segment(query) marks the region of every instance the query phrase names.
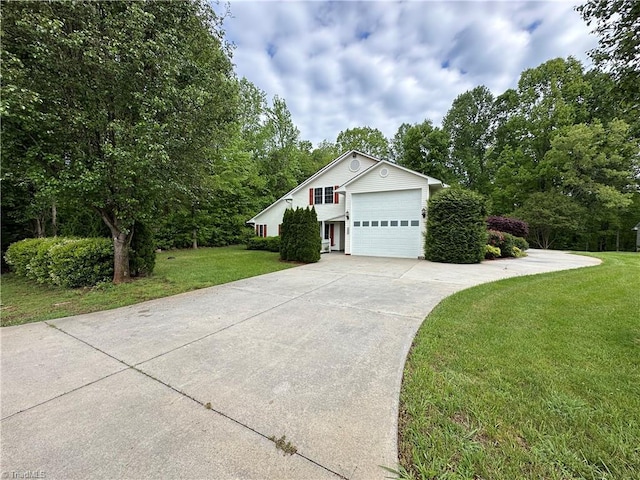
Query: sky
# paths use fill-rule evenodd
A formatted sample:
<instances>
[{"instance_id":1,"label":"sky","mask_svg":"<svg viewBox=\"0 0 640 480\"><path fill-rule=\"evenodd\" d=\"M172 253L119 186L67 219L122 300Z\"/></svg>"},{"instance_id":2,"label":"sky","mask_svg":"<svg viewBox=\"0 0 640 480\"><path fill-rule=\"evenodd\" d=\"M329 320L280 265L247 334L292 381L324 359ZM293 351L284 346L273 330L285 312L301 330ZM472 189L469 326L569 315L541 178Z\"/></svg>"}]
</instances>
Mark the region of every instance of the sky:
<instances>
[{"instance_id":1,"label":"sky","mask_svg":"<svg viewBox=\"0 0 640 480\"><path fill-rule=\"evenodd\" d=\"M516 86L521 72L553 58L573 56L589 67L588 51L596 46L597 39L573 7L580 1L368 1L260 1L230 0L231 17L225 20L226 39L234 44L233 59L238 77L245 77L265 92L270 100L275 95L285 99L302 139L312 141L315 146L324 139L334 142L339 132L348 128L368 126L380 130L391 139L402 123L419 123L428 118L437 126L457 96L479 85L485 85L496 95Z\"/></svg>"}]
</instances>

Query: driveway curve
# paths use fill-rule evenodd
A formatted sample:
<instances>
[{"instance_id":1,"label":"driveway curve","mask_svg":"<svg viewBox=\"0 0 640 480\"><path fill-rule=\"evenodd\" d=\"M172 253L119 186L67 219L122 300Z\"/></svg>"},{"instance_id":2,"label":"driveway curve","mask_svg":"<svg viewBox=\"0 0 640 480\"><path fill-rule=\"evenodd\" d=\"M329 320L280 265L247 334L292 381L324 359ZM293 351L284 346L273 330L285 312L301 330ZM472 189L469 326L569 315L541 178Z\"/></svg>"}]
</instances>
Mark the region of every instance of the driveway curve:
<instances>
[{"instance_id":1,"label":"driveway curve","mask_svg":"<svg viewBox=\"0 0 640 480\"><path fill-rule=\"evenodd\" d=\"M527 258L468 265L440 264L417 260L324 255L318 263L114 310L1 329L1 469L3 478L116 478L381 479L388 475L380 466L396 468L398 399L405 359L414 335L427 314L447 295L474 285L509 277L596 265L600 260L560 252L531 250Z\"/></svg>"}]
</instances>

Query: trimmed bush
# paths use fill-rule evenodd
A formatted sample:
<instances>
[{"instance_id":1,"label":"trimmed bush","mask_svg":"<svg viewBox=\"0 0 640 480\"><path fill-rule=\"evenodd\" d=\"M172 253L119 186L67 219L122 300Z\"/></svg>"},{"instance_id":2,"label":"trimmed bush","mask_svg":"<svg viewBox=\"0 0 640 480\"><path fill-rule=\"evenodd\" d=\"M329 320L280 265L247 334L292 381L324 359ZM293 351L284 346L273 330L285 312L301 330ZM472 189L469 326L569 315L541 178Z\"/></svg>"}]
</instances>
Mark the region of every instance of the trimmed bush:
<instances>
[{"instance_id":1,"label":"trimmed bush","mask_svg":"<svg viewBox=\"0 0 640 480\"><path fill-rule=\"evenodd\" d=\"M464 264L481 262L485 255L485 248L487 237L485 218L486 214L486 206L484 197L474 192L455 188L449 188L441 191L429 200L426 238L425 243L425 256L428 260L438 262Z\"/></svg>"},{"instance_id":2,"label":"trimmed bush","mask_svg":"<svg viewBox=\"0 0 640 480\"><path fill-rule=\"evenodd\" d=\"M281 241L280 254L282 260L297 261L305 263L313 263L320 260L321 241L315 207L302 209L297 207L296 210L287 209L284 214L281 230Z\"/></svg>"},{"instance_id":3,"label":"trimmed bush","mask_svg":"<svg viewBox=\"0 0 640 480\"><path fill-rule=\"evenodd\" d=\"M261 250L273 252L280 252L281 238L277 236L269 237L256 237L251 238L246 241L247 249L250 250Z\"/></svg>"},{"instance_id":4,"label":"trimmed bush","mask_svg":"<svg viewBox=\"0 0 640 480\"><path fill-rule=\"evenodd\" d=\"M52 283L65 287L76 287L91 286L101 282L111 281L113 274L113 244L111 240L106 238L84 238L72 240L52 246L49 253L50 259L50 274Z\"/></svg>"},{"instance_id":5,"label":"trimmed bush","mask_svg":"<svg viewBox=\"0 0 640 480\"><path fill-rule=\"evenodd\" d=\"M501 256L505 258L510 257L514 257L513 249L515 246L515 237L510 234L505 232L501 232L504 238L503 242L499 246L501 252Z\"/></svg>"},{"instance_id":6,"label":"trimmed bush","mask_svg":"<svg viewBox=\"0 0 640 480\"><path fill-rule=\"evenodd\" d=\"M523 252L529 249L529 244L525 238L519 237L515 236L517 237L514 237L514 245L518 248Z\"/></svg>"},{"instance_id":7,"label":"trimmed bush","mask_svg":"<svg viewBox=\"0 0 640 480\"><path fill-rule=\"evenodd\" d=\"M152 230L142 223L136 222L134 230L134 233L130 247L129 255L130 267L130 275L134 277L151 275L155 267L156 260L154 235Z\"/></svg>"},{"instance_id":8,"label":"trimmed bush","mask_svg":"<svg viewBox=\"0 0 640 480\"><path fill-rule=\"evenodd\" d=\"M47 239L43 238L28 238L14 243L9 246L4 257L6 262L17 275L27 277L29 270L29 265L31 261L37 253L39 246Z\"/></svg>"},{"instance_id":9,"label":"trimmed bush","mask_svg":"<svg viewBox=\"0 0 640 480\"><path fill-rule=\"evenodd\" d=\"M499 216L491 216L487 218L487 226L489 230L495 230L507 233L517 237L525 237L528 235L529 229L527 222L519 219Z\"/></svg>"},{"instance_id":10,"label":"trimmed bush","mask_svg":"<svg viewBox=\"0 0 640 480\"><path fill-rule=\"evenodd\" d=\"M39 245L34 256L29 263L26 277L39 283L51 283L51 262L50 251L53 246L69 242L73 240L72 238L62 237L54 237L52 238L45 238Z\"/></svg>"}]
</instances>

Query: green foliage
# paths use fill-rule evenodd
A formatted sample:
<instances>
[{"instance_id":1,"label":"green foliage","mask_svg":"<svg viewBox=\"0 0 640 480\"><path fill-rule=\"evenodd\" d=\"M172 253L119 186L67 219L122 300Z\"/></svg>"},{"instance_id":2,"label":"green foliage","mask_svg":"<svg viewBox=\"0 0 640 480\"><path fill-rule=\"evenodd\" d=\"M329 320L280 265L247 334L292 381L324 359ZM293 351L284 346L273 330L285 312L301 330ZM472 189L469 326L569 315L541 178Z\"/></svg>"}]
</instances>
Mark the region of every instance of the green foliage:
<instances>
[{"instance_id":1,"label":"green foliage","mask_svg":"<svg viewBox=\"0 0 640 480\"><path fill-rule=\"evenodd\" d=\"M443 130L451 140L450 162L447 166L458 182L462 185L483 194L489 193L491 176L487 155L493 139L494 133L492 126L494 119L494 98L488 87L480 86L457 96L442 122Z\"/></svg>"},{"instance_id":2,"label":"green foliage","mask_svg":"<svg viewBox=\"0 0 640 480\"><path fill-rule=\"evenodd\" d=\"M501 256L505 258L511 257L515 257L514 252L514 247L516 246L515 241L515 237L509 233L501 232L503 238L502 242L498 246L501 252Z\"/></svg>"},{"instance_id":3,"label":"green foliage","mask_svg":"<svg viewBox=\"0 0 640 480\"><path fill-rule=\"evenodd\" d=\"M336 143L338 149L342 154L353 149L380 159L387 159L389 155L389 142L382 132L377 129L366 126L347 129L340 132L337 137Z\"/></svg>"},{"instance_id":4,"label":"green foliage","mask_svg":"<svg viewBox=\"0 0 640 480\"><path fill-rule=\"evenodd\" d=\"M46 240L45 238L27 238L12 244L8 247L4 257L13 272L20 276L27 277L29 273L29 265L33 258L37 255L39 246L43 244Z\"/></svg>"},{"instance_id":5,"label":"green foliage","mask_svg":"<svg viewBox=\"0 0 640 480\"><path fill-rule=\"evenodd\" d=\"M515 236L513 240L514 244L514 246L524 252L525 251L529 249L529 244L525 238Z\"/></svg>"},{"instance_id":6,"label":"green foliage","mask_svg":"<svg viewBox=\"0 0 640 480\"><path fill-rule=\"evenodd\" d=\"M113 274L113 246L110 239L102 238L75 238L55 237L51 238L27 239L14 243L9 247L6 255L7 261L12 267L16 274L37 282L68 287L90 286L109 279Z\"/></svg>"},{"instance_id":7,"label":"green foliage","mask_svg":"<svg viewBox=\"0 0 640 480\"><path fill-rule=\"evenodd\" d=\"M43 238L41 243L40 243L34 256L30 260L26 277L39 283L51 283L51 264L52 260L50 255L52 247L72 241L74 239L61 237L54 237L50 238Z\"/></svg>"},{"instance_id":8,"label":"green foliage","mask_svg":"<svg viewBox=\"0 0 640 480\"><path fill-rule=\"evenodd\" d=\"M403 123L394 139L394 145L400 144L401 155L397 160L399 164L413 170L433 177L448 183L458 183L458 179L453 171L448 167L449 151L449 139L448 134L439 128L434 126L430 120L426 120L422 123L409 126Z\"/></svg>"},{"instance_id":9,"label":"green foliage","mask_svg":"<svg viewBox=\"0 0 640 480\"><path fill-rule=\"evenodd\" d=\"M279 236L265 237L256 237L249 238L246 244L248 250L261 250L273 252L280 252L281 239Z\"/></svg>"},{"instance_id":10,"label":"green foliage","mask_svg":"<svg viewBox=\"0 0 640 480\"><path fill-rule=\"evenodd\" d=\"M485 199L475 192L453 188L440 191L429 200L428 209L427 230L425 244L425 257L431 261L449 263L477 263L484 259L487 236L485 223L486 213Z\"/></svg>"},{"instance_id":11,"label":"green foliage","mask_svg":"<svg viewBox=\"0 0 640 480\"><path fill-rule=\"evenodd\" d=\"M209 4L203 1L179 2L16 2L3 6L3 62L11 58L12 74L7 90L27 92L30 99L24 109L14 97L5 105L10 122L8 136L3 136L3 159L8 151L16 161L9 169L14 182L29 182L39 206L60 198L96 211L111 231L114 243L124 248L114 250L114 281L122 281L129 271L126 252L135 222L152 216L160 206L170 206L188 192L194 191L211 170L210 161L228 136L236 111L236 84L220 21Z\"/></svg>"},{"instance_id":12,"label":"green foliage","mask_svg":"<svg viewBox=\"0 0 640 480\"><path fill-rule=\"evenodd\" d=\"M565 243L567 238L579 234L586 222L587 211L572 198L555 192L539 193L532 193L521 207L515 213L519 218L523 218L529 224L529 238L537 247L547 249L558 243Z\"/></svg>"},{"instance_id":13,"label":"green foliage","mask_svg":"<svg viewBox=\"0 0 640 480\"><path fill-rule=\"evenodd\" d=\"M151 275L155 267L156 256L155 252L156 248L153 232L145 223L137 222L135 226L134 233L130 247L130 274L134 277Z\"/></svg>"},{"instance_id":14,"label":"green foliage","mask_svg":"<svg viewBox=\"0 0 640 480\"><path fill-rule=\"evenodd\" d=\"M501 252L500 248L488 244L486 245L485 246L485 259L493 259L497 258L501 256Z\"/></svg>"},{"instance_id":15,"label":"green foliage","mask_svg":"<svg viewBox=\"0 0 640 480\"><path fill-rule=\"evenodd\" d=\"M108 281L113 277L113 245L110 239L102 238L85 238L83 239L73 239L63 243L59 243L52 246L49 252L50 262L50 271L51 283L59 286L71 288L89 286Z\"/></svg>"},{"instance_id":16,"label":"green foliage","mask_svg":"<svg viewBox=\"0 0 640 480\"><path fill-rule=\"evenodd\" d=\"M626 100L638 112L638 100L640 96L640 74L638 68L638 52L640 48L640 37L638 33L640 26L640 4L635 0L589 0L577 9L588 24L595 23L594 33L599 37L599 48L589 53L597 64L612 72L620 89L624 92Z\"/></svg>"},{"instance_id":17,"label":"green foliage","mask_svg":"<svg viewBox=\"0 0 640 480\"><path fill-rule=\"evenodd\" d=\"M280 254L282 260L295 261L306 263L313 263L320 260L321 240L319 233L317 215L314 207L306 208L287 209L284 214L281 230L281 241Z\"/></svg>"}]
</instances>

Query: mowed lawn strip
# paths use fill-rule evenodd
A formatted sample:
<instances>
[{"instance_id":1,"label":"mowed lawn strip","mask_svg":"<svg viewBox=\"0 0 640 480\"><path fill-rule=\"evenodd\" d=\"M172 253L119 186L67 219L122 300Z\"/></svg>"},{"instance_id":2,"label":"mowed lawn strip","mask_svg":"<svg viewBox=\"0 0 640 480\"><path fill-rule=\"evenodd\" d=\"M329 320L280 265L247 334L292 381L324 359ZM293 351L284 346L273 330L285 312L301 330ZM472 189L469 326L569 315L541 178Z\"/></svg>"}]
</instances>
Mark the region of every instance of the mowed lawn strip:
<instances>
[{"instance_id":1,"label":"mowed lawn strip","mask_svg":"<svg viewBox=\"0 0 640 480\"><path fill-rule=\"evenodd\" d=\"M555 479L584 478L637 479L640 469L640 254L604 253L595 256L604 260L601 266L505 280L483 285L460 292L446 299L429 315L416 336L405 369L401 395L399 426L400 471L403 477L424 479L473 478L498 479L535 478Z\"/></svg>"},{"instance_id":2,"label":"mowed lawn strip","mask_svg":"<svg viewBox=\"0 0 640 480\"><path fill-rule=\"evenodd\" d=\"M241 246L168 251L157 254L155 271L151 277L136 279L128 283L118 285L104 284L93 288L77 289L67 289L42 285L11 274L2 275L1 291L2 295L1 320L3 326L14 325L115 308L197 289L226 283L254 276L294 267L294 263L281 262L277 253L262 251L249 251Z\"/></svg>"}]
</instances>

